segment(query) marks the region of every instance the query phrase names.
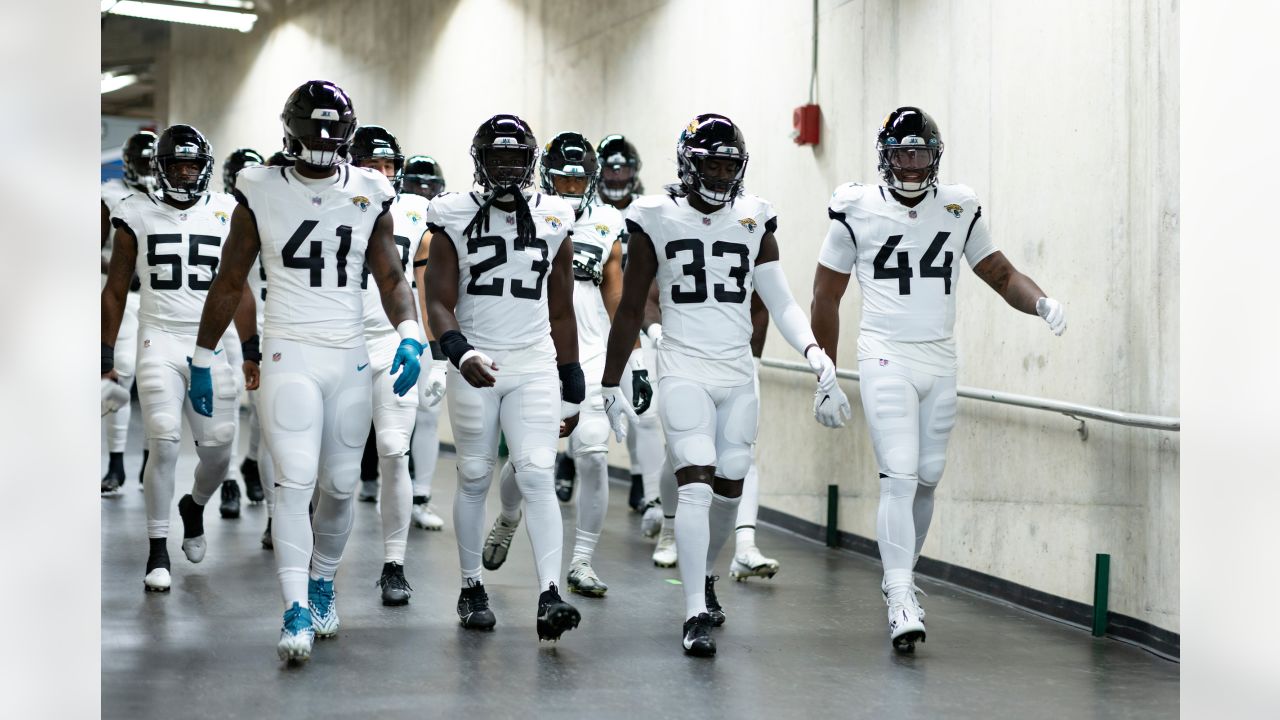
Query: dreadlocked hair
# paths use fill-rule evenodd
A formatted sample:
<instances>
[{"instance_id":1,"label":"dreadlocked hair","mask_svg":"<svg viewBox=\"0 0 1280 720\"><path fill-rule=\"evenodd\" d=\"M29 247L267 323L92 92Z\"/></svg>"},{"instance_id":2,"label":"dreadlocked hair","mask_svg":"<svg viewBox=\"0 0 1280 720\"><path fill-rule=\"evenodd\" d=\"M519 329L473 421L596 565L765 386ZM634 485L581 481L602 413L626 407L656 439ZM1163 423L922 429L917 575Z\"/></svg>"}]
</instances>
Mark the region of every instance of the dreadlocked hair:
<instances>
[{"instance_id":1,"label":"dreadlocked hair","mask_svg":"<svg viewBox=\"0 0 1280 720\"><path fill-rule=\"evenodd\" d=\"M489 210L500 194L507 193L514 197L514 201L516 205L516 220L517 242L525 246L536 238L536 227L526 198L520 188L512 186L494 188L485 199L470 222L464 230L465 237L478 239L482 234L489 231L490 214Z\"/></svg>"}]
</instances>

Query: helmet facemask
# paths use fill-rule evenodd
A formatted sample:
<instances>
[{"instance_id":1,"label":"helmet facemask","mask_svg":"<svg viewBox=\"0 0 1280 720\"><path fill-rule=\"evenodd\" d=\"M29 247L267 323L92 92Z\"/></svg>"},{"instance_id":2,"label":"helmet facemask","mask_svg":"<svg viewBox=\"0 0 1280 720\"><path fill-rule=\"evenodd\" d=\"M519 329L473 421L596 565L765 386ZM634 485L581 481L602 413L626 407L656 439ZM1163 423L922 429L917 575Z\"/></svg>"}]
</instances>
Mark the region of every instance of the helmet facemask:
<instances>
[{"instance_id":1,"label":"helmet facemask","mask_svg":"<svg viewBox=\"0 0 1280 720\"><path fill-rule=\"evenodd\" d=\"M164 195L178 202L187 202L195 200L206 195L213 168L213 158L201 153L198 147L193 144L183 144L175 147L173 153L153 158L153 173Z\"/></svg>"},{"instance_id":2,"label":"helmet facemask","mask_svg":"<svg viewBox=\"0 0 1280 720\"><path fill-rule=\"evenodd\" d=\"M537 153L535 148L518 144L513 138L499 137L493 145L474 151L478 182L488 190L504 196L520 192L531 184Z\"/></svg>"},{"instance_id":3,"label":"helmet facemask","mask_svg":"<svg viewBox=\"0 0 1280 720\"><path fill-rule=\"evenodd\" d=\"M701 150L686 147L681 154L681 181L687 190L695 192L707 202L717 205L722 205L730 201L740 193L748 159L745 154L737 155L737 148L726 146L713 155Z\"/></svg>"},{"instance_id":4,"label":"helmet facemask","mask_svg":"<svg viewBox=\"0 0 1280 720\"><path fill-rule=\"evenodd\" d=\"M283 122L285 151L305 163L320 169L329 168L342 163L356 128L355 121L341 121L338 110L326 108L315 108L309 118L286 116Z\"/></svg>"},{"instance_id":5,"label":"helmet facemask","mask_svg":"<svg viewBox=\"0 0 1280 720\"><path fill-rule=\"evenodd\" d=\"M635 168L623 161L616 163L608 163L603 165L598 188L601 195L610 201L618 201L623 199L634 192L638 173Z\"/></svg>"},{"instance_id":6,"label":"helmet facemask","mask_svg":"<svg viewBox=\"0 0 1280 720\"><path fill-rule=\"evenodd\" d=\"M928 141L918 136L912 135L901 140L891 137L877 144L879 159L879 169L886 184L896 192L906 197L917 197L937 184L937 174L943 150L942 144L936 139L932 138Z\"/></svg>"}]
</instances>

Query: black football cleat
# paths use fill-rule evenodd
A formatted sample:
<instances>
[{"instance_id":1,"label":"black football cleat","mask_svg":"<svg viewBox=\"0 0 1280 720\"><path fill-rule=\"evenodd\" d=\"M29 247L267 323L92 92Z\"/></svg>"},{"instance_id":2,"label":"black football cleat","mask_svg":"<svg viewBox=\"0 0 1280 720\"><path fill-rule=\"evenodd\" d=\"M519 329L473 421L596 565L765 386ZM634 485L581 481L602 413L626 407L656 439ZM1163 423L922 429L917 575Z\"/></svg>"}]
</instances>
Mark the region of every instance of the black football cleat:
<instances>
[{"instance_id":1,"label":"black football cleat","mask_svg":"<svg viewBox=\"0 0 1280 720\"><path fill-rule=\"evenodd\" d=\"M382 587L382 605L387 606L401 606L409 603L412 589L405 578L402 564L393 562L387 562L383 565L381 577L374 585Z\"/></svg>"},{"instance_id":2,"label":"black football cleat","mask_svg":"<svg viewBox=\"0 0 1280 720\"><path fill-rule=\"evenodd\" d=\"M112 495L118 492L125 481L125 476L122 470L117 470L111 467L101 481L100 494L105 495Z\"/></svg>"},{"instance_id":3,"label":"black football cleat","mask_svg":"<svg viewBox=\"0 0 1280 720\"><path fill-rule=\"evenodd\" d=\"M710 630L713 621L708 613L702 613L685 621L683 625L683 646L686 654L699 657L710 657L716 655L716 645L710 634Z\"/></svg>"},{"instance_id":4,"label":"black football cleat","mask_svg":"<svg viewBox=\"0 0 1280 720\"><path fill-rule=\"evenodd\" d=\"M579 611L560 597L556 586L553 582L549 589L541 593L539 599L537 619L537 631L540 640L557 641L564 632L578 627L581 617Z\"/></svg>"},{"instance_id":5,"label":"black football cleat","mask_svg":"<svg viewBox=\"0 0 1280 720\"><path fill-rule=\"evenodd\" d=\"M269 516L267 525L260 539L260 542L263 549L269 550L273 550L272 520Z\"/></svg>"},{"instance_id":6,"label":"black football cleat","mask_svg":"<svg viewBox=\"0 0 1280 720\"><path fill-rule=\"evenodd\" d=\"M260 476L259 467L257 461L252 459L246 458L241 465L241 472L245 487L245 494L248 500L252 503L258 503L264 501L264 493Z\"/></svg>"},{"instance_id":7,"label":"black football cleat","mask_svg":"<svg viewBox=\"0 0 1280 720\"><path fill-rule=\"evenodd\" d=\"M224 519L234 519L240 517L240 493L239 488L235 480L231 479L223 480L221 487L221 500L219 508L220 515Z\"/></svg>"},{"instance_id":8,"label":"black football cleat","mask_svg":"<svg viewBox=\"0 0 1280 720\"><path fill-rule=\"evenodd\" d=\"M714 584L719 578L719 576L706 576L705 587L705 603L708 609L708 614L712 625L716 627L722 626L725 622L726 618L715 592Z\"/></svg>"},{"instance_id":9,"label":"black football cleat","mask_svg":"<svg viewBox=\"0 0 1280 720\"><path fill-rule=\"evenodd\" d=\"M461 589L457 606L457 610L462 626L467 629L486 630L492 630L496 624L496 618L493 612L489 607L489 599L482 583L477 582Z\"/></svg>"}]
</instances>

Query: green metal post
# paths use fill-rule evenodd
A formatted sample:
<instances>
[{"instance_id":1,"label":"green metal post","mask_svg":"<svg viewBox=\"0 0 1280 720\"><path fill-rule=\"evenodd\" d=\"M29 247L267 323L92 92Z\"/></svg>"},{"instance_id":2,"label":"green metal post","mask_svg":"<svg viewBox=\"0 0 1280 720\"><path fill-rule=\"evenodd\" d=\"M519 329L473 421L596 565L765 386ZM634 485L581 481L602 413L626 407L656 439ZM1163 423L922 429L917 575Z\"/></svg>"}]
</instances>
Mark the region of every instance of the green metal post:
<instances>
[{"instance_id":1,"label":"green metal post","mask_svg":"<svg viewBox=\"0 0 1280 720\"><path fill-rule=\"evenodd\" d=\"M828 488L827 531L827 538L826 543L828 547L838 547L838 528L839 490L838 485L830 484Z\"/></svg>"},{"instance_id":2,"label":"green metal post","mask_svg":"<svg viewBox=\"0 0 1280 720\"><path fill-rule=\"evenodd\" d=\"M1107 627L1109 584L1109 572L1110 558L1109 554L1097 554L1095 564L1095 587L1093 613L1092 636L1101 637L1105 635Z\"/></svg>"}]
</instances>

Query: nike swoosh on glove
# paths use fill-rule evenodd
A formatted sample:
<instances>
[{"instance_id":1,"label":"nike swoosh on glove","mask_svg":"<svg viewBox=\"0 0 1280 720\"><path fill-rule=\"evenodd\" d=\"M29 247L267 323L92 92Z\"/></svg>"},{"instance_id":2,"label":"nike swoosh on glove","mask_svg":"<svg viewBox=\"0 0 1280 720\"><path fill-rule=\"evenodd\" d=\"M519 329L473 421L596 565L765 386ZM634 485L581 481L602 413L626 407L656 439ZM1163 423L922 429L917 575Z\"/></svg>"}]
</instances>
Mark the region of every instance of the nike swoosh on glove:
<instances>
[{"instance_id":1,"label":"nike swoosh on glove","mask_svg":"<svg viewBox=\"0 0 1280 720\"><path fill-rule=\"evenodd\" d=\"M212 417L213 409L213 384L211 372L211 368L192 366L190 358L187 360L190 372L190 382L188 395L193 407L197 413L206 417Z\"/></svg>"},{"instance_id":2,"label":"nike swoosh on glove","mask_svg":"<svg viewBox=\"0 0 1280 720\"><path fill-rule=\"evenodd\" d=\"M1061 336L1066 328L1065 309L1061 302L1043 296L1036 302L1036 312L1049 326L1052 332L1057 336Z\"/></svg>"},{"instance_id":3,"label":"nike swoosh on glove","mask_svg":"<svg viewBox=\"0 0 1280 720\"><path fill-rule=\"evenodd\" d=\"M817 376L817 380L819 389L828 393L834 388L838 387L835 365L822 348L813 345L807 352L805 356L811 368Z\"/></svg>"},{"instance_id":4,"label":"nike swoosh on glove","mask_svg":"<svg viewBox=\"0 0 1280 720\"><path fill-rule=\"evenodd\" d=\"M814 416L817 421L828 428L841 428L852 415L851 409L847 397L841 388L837 385L831 392L824 391L820 388L815 392L814 401Z\"/></svg>"},{"instance_id":5,"label":"nike swoosh on glove","mask_svg":"<svg viewBox=\"0 0 1280 720\"><path fill-rule=\"evenodd\" d=\"M404 338L398 347L390 369L390 374L395 375L400 370L399 376L393 386L394 392L399 396L403 397L410 391L417 382L420 372L420 362L419 358L423 351L423 345L418 341L411 338Z\"/></svg>"},{"instance_id":6,"label":"nike swoosh on glove","mask_svg":"<svg viewBox=\"0 0 1280 720\"><path fill-rule=\"evenodd\" d=\"M618 442L624 441L627 435L625 422L623 420L624 416L630 417L634 422L638 417L626 395L619 386L603 386L602 391L602 397L605 411L612 429Z\"/></svg>"}]
</instances>

